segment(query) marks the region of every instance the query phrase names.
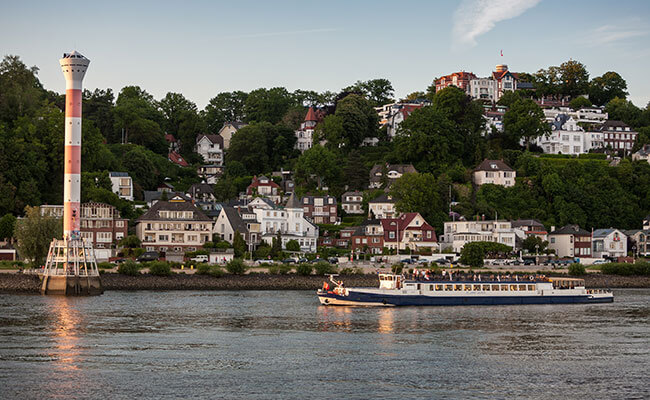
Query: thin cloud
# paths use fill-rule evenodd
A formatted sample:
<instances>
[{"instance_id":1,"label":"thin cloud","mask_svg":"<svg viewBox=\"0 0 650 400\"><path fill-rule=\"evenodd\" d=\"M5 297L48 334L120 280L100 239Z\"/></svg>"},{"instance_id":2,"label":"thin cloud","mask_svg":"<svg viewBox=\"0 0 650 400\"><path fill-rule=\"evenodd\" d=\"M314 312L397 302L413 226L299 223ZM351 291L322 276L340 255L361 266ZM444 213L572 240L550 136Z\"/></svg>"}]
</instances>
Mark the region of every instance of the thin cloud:
<instances>
[{"instance_id":1,"label":"thin cloud","mask_svg":"<svg viewBox=\"0 0 650 400\"><path fill-rule=\"evenodd\" d=\"M454 16L453 41L456 48L467 46L472 47L477 44L476 39L480 36L492 30L498 22L514 18L520 15L529 9L537 5L541 0L502 0L498 1L488 0L464 0L455 12Z\"/></svg>"},{"instance_id":2,"label":"thin cloud","mask_svg":"<svg viewBox=\"0 0 650 400\"><path fill-rule=\"evenodd\" d=\"M260 38L280 36L287 36L307 34L320 33L340 31L340 29L330 28L323 28L321 29L301 30L295 31L273 32L269 32L252 34L229 36L222 38L225 39L235 39L256 38Z\"/></svg>"},{"instance_id":3,"label":"thin cloud","mask_svg":"<svg viewBox=\"0 0 650 400\"><path fill-rule=\"evenodd\" d=\"M595 29L589 37L592 46L607 45L615 43L620 41L649 35L650 31L646 29L631 28L630 26L605 25L596 29Z\"/></svg>"}]
</instances>

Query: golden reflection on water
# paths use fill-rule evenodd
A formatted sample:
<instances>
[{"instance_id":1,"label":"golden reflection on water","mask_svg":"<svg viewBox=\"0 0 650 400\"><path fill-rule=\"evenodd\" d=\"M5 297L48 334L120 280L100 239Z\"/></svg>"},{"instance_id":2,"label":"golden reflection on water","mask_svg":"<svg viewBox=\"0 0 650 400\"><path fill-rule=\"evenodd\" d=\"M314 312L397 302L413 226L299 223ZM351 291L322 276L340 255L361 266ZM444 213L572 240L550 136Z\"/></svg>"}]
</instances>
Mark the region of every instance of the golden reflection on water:
<instances>
[{"instance_id":1,"label":"golden reflection on water","mask_svg":"<svg viewBox=\"0 0 650 400\"><path fill-rule=\"evenodd\" d=\"M59 370L64 371L78 370L80 361L80 351L79 347L80 338L79 328L81 320L81 316L73 304L73 299L63 296L53 296L48 299L48 308L52 316L53 330L53 338L51 358L55 360L55 365Z\"/></svg>"},{"instance_id":2,"label":"golden reflection on water","mask_svg":"<svg viewBox=\"0 0 650 400\"><path fill-rule=\"evenodd\" d=\"M382 308L378 314L378 332L384 334L390 334L394 333L394 314L395 310L392 308Z\"/></svg>"}]
</instances>

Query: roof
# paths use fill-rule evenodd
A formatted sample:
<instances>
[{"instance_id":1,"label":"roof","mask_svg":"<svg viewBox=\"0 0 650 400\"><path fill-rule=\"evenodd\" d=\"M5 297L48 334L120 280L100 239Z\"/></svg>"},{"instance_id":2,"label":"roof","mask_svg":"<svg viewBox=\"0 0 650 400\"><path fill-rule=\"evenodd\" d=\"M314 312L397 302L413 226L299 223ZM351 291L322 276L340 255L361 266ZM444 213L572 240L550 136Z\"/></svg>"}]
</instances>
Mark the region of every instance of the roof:
<instances>
[{"instance_id":1,"label":"roof","mask_svg":"<svg viewBox=\"0 0 650 400\"><path fill-rule=\"evenodd\" d=\"M303 121L317 121L317 120L313 107L309 107L309 109L305 117L305 120Z\"/></svg>"},{"instance_id":2,"label":"roof","mask_svg":"<svg viewBox=\"0 0 650 400\"><path fill-rule=\"evenodd\" d=\"M533 226L542 227L543 229L544 225L541 222L535 219L519 219L511 222L511 226L514 228L524 226Z\"/></svg>"},{"instance_id":3,"label":"roof","mask_svg":"<svg viewBox=\"0 0 650 400\"><path fill-rule=\"evenodd\" d=\"M196 139L196 143L199 143L203 138L207 138L211 143L220 145L220 147L223 147L223 137L217 134L199 134Z\"/></svg>"},{"instance_id":4,"label":"roof","mask_svg":"<svg viewBox=\"0 0 650 400\"><path fill-rule=\"evenodd\" d=\"M437 241L435 234L435 229L425 221L422 225L411 227L408 226L413 220L416 217L421 214L415 212L403 213L399 218L390 218L382 219L381 221L385 236L385 240L389 240L388 231L398 230L400 236L399 241L403 240L404 231L409 230L421 230L428 231L426 230L434 231L433 238L432 236L431 241Z\"/></svg>"},{"instance_id":5,"label":"roof","mask_svg":"<svg viewBox=\"0 0 650 400\"><path fill-rule=\"evenodd\" d=\"M565 226L559 229L549 233L549 235L580 235L584 236L585 235L590 235L592 234L588 231L581 228L577 225L565 225Z\"/></svg>"},{"instance_id":6,"label":"roof","mask_svg":"<svg viewBox=\"0 0 650 400\"><path fill-rule=\"evenodd\" d=\"M176 142L176 141L175 137L171 134L165 134L165 137L166 141L171 143Z\"/></svg>"},{"instance_id":7,"label":"roof","mask_svg":"<svg viewBox=\"0 0 650 400\"><path fill-rule=\"evenodd\" d=\"M239 121L226 121L223 126L231 125L232 126L236 129L238 130L248 125L249 124Z\"/></svg>"},{"instance_id":8,"label":"roof","mask_svg":"<svg viewBox=\"0 0 650 400\"><path fill-rule=\"evenodd\" d=\"M243 234L248 232L247 224L242 218L238 211L234 207L225 206L221 209L224 212L226 217L229 221L234 231L236 231Z\"/></svg>"},{"instance_id":9,"label":"roof","mask_svg":"<svg viewBox=\"0 0 650 400\"><path fill-rule=\"evenodd\" d=\"M595 238L600 237L605 237L616 231L617 231L621 232L617 229L613 228L607 228L605 229L597 229L593 231L593 235L591 235Z\"/></svg>"},{"instance_id":10,"label":"roof","mask_svg":"<svg viewBox=\"0 0 650 400\"><path fill-rule=\"evenodd\" d=\"M251 184L247 187L247 194L252 194L252 189L255 188L262 186L268 186L280 189L280 186L271 179L268 178L262 175L258 178L257 176L253 176ZM260 181L269 181L265 183L264 183Z\"/></svg>"},{"instance_id":11,"label":"roof","mask_svg":"<svg viewBox=\"0 0 650 400\"><path fill-rule=\"evenodd\" d=\"M418 172L412 164L385 164L386 169L387 173L393 171L397 172L401 174L412 173L416 173ZM381 174L384 168L384 165L380 164L375 164L372 168L370 172L370 182L381 181Z\"/></svg>"},{"instance_id":12,"label":"roof","mask_svg":"<svg viewBox=\"0 0 650 400\"><path fill-rule=\"evenodd\" d=\"M299 200L295 197L294 193L292 192L284 208L301 209L302 207L302 205L301 205Z\"/></svg>"},{"instance_id":13,"label":"roof","mask_svg":"<svg viewBox=\"0 0 650 400\"><path fill-rule=\"evenodd\" d=\"M174 151L170 151L168 155L168 159L172 162L180 166L185 167L189 166L189 165L180 154Z\"/></svg>"},{"instance_id":14,"label":"roof","mask_svg":"<svg viewBox=\"0 0 650 400\"><path fill-rule=\"evenodd\" d=\"M191 203L187 201L158 201L144 214L137 219L137 221L165 220L194 221L213 221L209 217ZM160 211L193 211L193 219L167 218L161 218L158 213Z\"/></svg>"},{"instance_id":15,"label":"roof","mask_svg":"<svg viewBox=\"0 0 650 400\"><path fill-rule=\"evenodd\" d=\"M628 125L621 121L617 120L606 120L600 128L601 132L602 131L614 130L610 128L622 127L620 128L630 128L630 131L626 131L629 133L633 131L632 130L629 125Z\"/></svg>"},{"instance_id":16,"label":"roof","mask_svg":"<svg viewBox=\"0 0 650 400\"><path fill-rule=\"evenodd\" d=\"M634 154L641 156L646 156L650 155L650 144L645 144L635 153Z\"/></svg>"},{"instance_id":17,"label":"roof","mask_svg":"<svg viewBox=\"0 0 650 400\"><path fill-rule=\"evenodd\" d=\"M159 200L162 196L164 192L158 191L144 191L144 202L148 203ZM179 197L189 202L191 199L184 194L180 192L165 192L168 199L170 199L178 196Z\"/></svg>"},{"instance_id":18,"label":"roof","mask_svg":"<svg viewBox=\"0 0 650 400\"><path fill-rule=\"evenodd\" d=\"M513 169L501 160L490 160L486 159L474 170L477 171L513 171Z\"/></svg>"},{"instance_id":19,"label":"roof","mask_svg":"<svg viewBox=\"0 0 650 400\"><path fill-rule=\"evenodd\" d=\"M214 193L212 185L205 183L196 183L198 184L194 184L189 188L188 193L194 196L196 195L200 195L206 193L214 194L212 193Z\"/></svg>"},{"instance_id":20,"label":"roof","mask_svg":"<svg viewBox=\"0 0 650 400\"><path fill-rule=\"evenodd\" d=\"M129 174L126 172L109 172L109 176L112 177L129 177Z\"/></svg>"},{"instance_id":21,"label":"roof","mask_svg":"<svg viewBox=\"0 0 650 400\"><path fill-rule=\"evenodd\" d=\"M395 200L385 192L374 199L368 202L371 203L395 203Z\"/></svg>"}]
</instances>

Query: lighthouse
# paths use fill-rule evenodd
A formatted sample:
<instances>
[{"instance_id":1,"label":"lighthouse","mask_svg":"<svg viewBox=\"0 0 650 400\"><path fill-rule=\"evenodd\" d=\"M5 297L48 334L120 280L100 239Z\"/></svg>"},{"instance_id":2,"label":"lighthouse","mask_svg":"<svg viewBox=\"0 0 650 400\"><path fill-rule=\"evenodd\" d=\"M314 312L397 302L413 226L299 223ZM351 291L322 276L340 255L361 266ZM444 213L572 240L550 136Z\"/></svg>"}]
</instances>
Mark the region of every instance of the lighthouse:
<instances>
[{"instance_id":1,"label":"lighthouse","mask_svg":"<svg viewBox=\"0 0 650 400\"><path fill-rule=\"evenodd\" d=\"M82 120L82 82L90 62L87 58L75 51L65 53L59 61L66 83L65 120L64 159L64 197L63 236L68 239L77 238L80 234L80 204L81 160Z\"/></svg>"},{"instance_id":2,"label":"lighthouse","mask_svg":"<svg viewBox=\"0 0 650 400\"><path fill-rule=\"evenodd\" d=\"M54 238L51 242L43 272L43 278L41 292L45 294L84 295L95 295L103 292L95 258L92 240L82 237L80 231L81 207L80 209L81 179L82 112L82 83L90 61L78 52L74 51L64 54L59 63L66 81L64 154L63 240Z\"/></svg>"}]
</instances>

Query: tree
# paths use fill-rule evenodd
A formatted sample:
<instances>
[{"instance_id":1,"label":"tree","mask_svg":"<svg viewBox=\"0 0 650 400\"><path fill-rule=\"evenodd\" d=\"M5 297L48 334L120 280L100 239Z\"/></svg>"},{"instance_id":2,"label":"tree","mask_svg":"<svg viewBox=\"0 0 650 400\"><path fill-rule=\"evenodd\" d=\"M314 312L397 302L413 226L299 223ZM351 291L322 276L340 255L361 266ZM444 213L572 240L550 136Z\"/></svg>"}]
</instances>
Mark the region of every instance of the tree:
<instances>
[{"instance_id":1,"label":"tree","mask_svg":"<svg viewBox=\"0 0 650 400\"><path fill-rule=\"evenodd\" d=\"M407 173L395 181L390 190L390 194L395 201L396 210L400 212L419 212L425 220L434 227L441 227L445 218L441 197L438 191L438 187L436 179L432 174L426 173Z\"/></svg>"},{"instance_id":2,"label":"tree","mask_svg":"<svg viewBox=\"0 0 650 400\"><path fill-rule=\"evenodd\" d=\"M416 91L407 95L402 101L412 101L426 99L428 95L424 92L420 91Z\"/></svg>"},{"instance_id":3,"label":"tree","mask_svg":"<svg viewBox=\"0 0 650 400\"><path fill-rule=\"evenodd\" d=\"M497 104L509 107L517 101L522 100L521 96L518 91L507 91L503 93L503 94L500 98Z\"/></svg>"},{"instance_id":4,"label":"tree","mask_svg":"<svg viewBox=\"0 0 650 400\"><path fill-rule=\"evenodd\" d=\"M539 236L531 235L524 239L522 243L522 248L526 250L531 254L542 253L546 249L548 245L548 241L544 241Z\"/></svg>"},{"instance_id":5,"label":"tree","mask_svg":"<svg viewBox=\"0 0 650 400\"><path fill-rule=\"evenodd\" d=\"M332 115L327 115L321 123L316 126L314 138L314 143L317 143L323 140L327 141L325 145L328 149L337 149L344 143L345 131L343 124L343 120L340 116Z\"/></svg>"},{"instance_id":6,"label":"tree","mask_svg":"<svg viewBox=\"0 0 650 400\"><path fill-rule=\"evenodd\" d=\"M274 124L280 122L292 104L293 100L289 92L283 87L277 87L269 89L263 88L257 89L249 93L245 101L244 110L247 121L267 122Z\"/></svg>"},{"instance_id":7,"label":"tree","mask_svg":"<svg viewBox=\"0 0 650 400\"><path fill-rule=\"evenodd\" d=\"M289 251L298 252L301 250L300 245L298 241L294 239L290 240L286 243L286 250Z\"/></svg>"},{"instance_id":8,"label":"tree","mask_svg":"<svg viewBox=\"0 0 650 400\"><path fill-rule=\"evenodd\" d=\"M373 107L377 107L392 102L393 100L394 89L390 81L386 79L381 78L379 79L374 79L366 81L358 81L353 85L342 90L344 91L360 93L369 100Z\"/></svg>"},{"instance_id":9,"label":"tree","mask_svg":"<svg viewBox=\"0 0 650 400\"><path fill-rule=\"evenodd\" d=\"M484 257L488 254L506 253L512 251L511 247L500 243L492 242L471 242L464 245L461 251L460 263L468 265L472 268L479 268L483 266L484 261Z\"/></svg>"},{"instance_id":10,"label":"tree","mask_svg":"<svg viewBox=\"0 0 650 400\"><path fill-rule=\"evenodd\" d=\"M569 107L574 110L579 110L579 109L592 106L592 102L587 98L582 96L578 96L571 100L570 104L569 102Z\"/></svg>"},{"instance_id":11,"label":"tree","mask_svg":"<svg viewBox=\"0 0 650 400\"><path fill-rule=\"evenodd\" d=\"M604 109L606 111L610 120L620 120L631 126L636 126L638 121L642 115L642 111L631 102L617 97L608 102Z\"/></svg>"},{"instance_id":12,"label":"tree","mask_svg":"<svg viewBox=\"0 0 650 400\"><path fill-rule=\"evenodd\" d=\"M483 110L479 103L475 101L462 90L454 86L449 86L437 92L433 98L432 105L434 109L443 113L458 126L456 129L460 129L469 139L473 141L473 136L479 135L483 128L484 124Z\"/></svg>"},{"instance_id":13,"label":"tree","mask_svg":"<svg viewBox=\"0 0 650 400\"><path fill-rule=\"evenodd\" d=\"M139 238L135 235L129 235L120 240L119 245L126 248L140 248L141 246L141 242Z\"/></svg>"},{"instance_id":14,"label":"tree","mask_svg":"<svg viewBox=\"0 0 650 400\"><path fill-rule=\"evenodd\" d=\"M201 116L208 132L215 134L220 130L225 122L234 121L243 121L246 115L244 111L245 102L248 94L242 91L236 91L232 92L223 92L212 98L201 113Z\"/></svg>"},{"instance_id":15,"label":"tree","mask_svg":"<svg viewBox=\"0 0 650 400\"><path fill-rule=\"evenodd\" d=\"M574 60L570 60L561 64L559 68L561 86L560 86L562 94L573 97L584 94L587 94L589 89L589 74L583 64Z\"/></svg>"},{"instance_id":16,"label":"tree","mask_svg":"<svg viewBox=\"0 0 650 400\"><path fill-rule=\"evenodd\" d=\"M122 89L118 96L114 110L116 134L114 137L114 142L118 142L122 139L121 130L124 129L124 141L144 146L160 154L166 154L167 150L167 146L160 126L164 118L158 109L158 105L150 94L143 90L138 86L127 86Z\"/></svg>"},{"instance_id":17,"label":"tree","mask_svg":"<svg viewBox=\"0 0 650 400\"><path fill-rule=\"evenodd\" d=\"M300 185L316 186L319 190L325 183L329 186L333 186L339 183L341 168L336 156L333 152L319 145L315 145L303 153L298 159L295 164L295 178Z\"/></svg>"},{"instance_id":18,"label":"tree","mask_svg":"<svg viewBox=\"0 0 650 400\"><path fill-rule=\"evenodd\" d=\"M243 238L240 232L236 231L235 231L233 239L233 242L234 254L236 258L242 258L246 251L246 243Z\"/></svg>"},{"instance_id":19,"label":"tree","mask_svg":"<svg viewBox=\"0 0 650 400\"><path fill-rule=\"evenodd\" d=\"M20 60L20 57L12 55L6 55L0 64L0 122L4 122L10 127L22 116L26 116L30 117L34 116L42 101L45 96L45 92L36 76L39 70L36 66L28 67Z\"/></svg>"},{"instance_id":20,"label":"tree","mask_svg":"<svg viewBox=\"0 0 650 400\"><path fill-rule=\"evenodd\" d=\"M48 252L49 246L52 239L62 237L62 220L51 217L41 215L39 207L28 207L25 208L25 217L16 223L15 230L15 236L17 240L17 248L22 258L32 259L36 265L41 265Z\"/></svg>"},{"instance_id":21,"label":"tree","mask_svg":"<svg viewBox=\"0 0 650 400\"><path fill-rule=\"evenodd\" d=\"M13 214L5 214L0 220L0 240L6 240L12 238L14 235L14 231L17 219Z\"/></svg>"},{"instance_id":22,"label":"tree","mask_svg":"<svg viewBox=\"0 0 650 400\"><path fill-rule=\"evenodd\" d=\"M348 149L360 146L364 139L368 137L374 137L377 135L378 123L378 116L371 104L362 96L355 94L351 94L337 102L335 115L341 119L343 128L344 135L340 143L343 147Z\"/></svg>"},{"instance_id":23,"label":"tree","mask_svg":"<svg viewBox=\"0 0 650 400\"><path fill-rule=\"evenodd\" d=\"M232 136L229 149L226 155L226 165L233 161L237 161L241 163L249 174L258 174L269 169L269 160L265 134L255 123L244 127L240 129Z\"/></svg>"},{"instance_id":24,"label":"tree","mask_svg":"<svg viewBox=\"0 0 650 400\"><path fill-rule=\"evenodd\" d=\"M113 91L109 88L105 90L97 88L92 92L87 89L83 91L83 103L82 112L84 121L93 121L94 125L98 128L105 139L113 139L114 125L115 121L113 112L115 97ZM84 136L84 147L86 140ZM85 137L85 128L84 135Z\"/></svg>"},{"instance_id":25,"label":"tree","mask_svg":"<svg viewBox=\"0 0 650 400\"><path fill-rule=\"evenodd\" d=\"M197 133L203 130L203 125L198 115L196 104L185 98L182 94L178 93L168 92L165 97L158 102L159 107L164 117L162 128L165 132L173 134L180 140L181 146L181 153L187 157L193 153Z\"/></svg>"},{"instance_id":26,"label":"tree","mask_svg":"<svg viewBox=\"0 0 650 400\"><path fill-rule=\"evenodd\" d=\"M592 79L589 86L589 99L595 104L601 106L605 105L614 98L625 99L628 94L626 81L617 73L613 71L609 71L601 76Z\"/></svg>"},{"instance_id":27,"label":"tree","mask_svg":"<svg viewBox=\"0 0 650 400\"><path fill-rule=\"evenodd\" d=\"M550 133L550 129L545 120L544 114L540 107L531 99L525 99L513 103L504 116L504 131L505 141L509 148L519 148L519 144L522 139L525 143L527 149L531 141L540 136Z\"/></svg>"},{"instance_id":28,"label":"tree","mask_svg":"<svg viewBox=\"0 0 650 400\"><path fill-rule=\"evenodd\" d=\"M278 231L276 235L277 236L272 239L272 244L271 248L270 253L271 258L275 259L276 258L282 253L282 238L281 233L278 229Z\"/></svg>"}]
</instances>

